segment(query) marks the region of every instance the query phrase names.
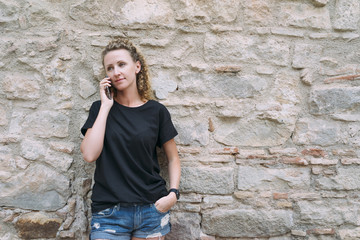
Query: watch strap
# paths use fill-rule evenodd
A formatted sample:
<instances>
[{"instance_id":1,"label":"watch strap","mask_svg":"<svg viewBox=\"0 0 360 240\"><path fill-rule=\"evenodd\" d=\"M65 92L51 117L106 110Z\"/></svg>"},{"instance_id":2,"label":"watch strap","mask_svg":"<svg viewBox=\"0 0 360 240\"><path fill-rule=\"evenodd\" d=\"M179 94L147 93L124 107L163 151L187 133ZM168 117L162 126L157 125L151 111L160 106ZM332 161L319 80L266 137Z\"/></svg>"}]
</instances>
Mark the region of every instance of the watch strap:
<instances>
[{"instance_id":1,"label":"watch strap","mask_svg":"<svg viewBox=\"0 0 360 240\"><path fill-rule=\"evenodd\" d=\"M180 196L179 190L174 188L172 188L169 190L169 194L170 192L174 192L176 196L177 200L179 200Z\"/></svg>"}]
</instances>

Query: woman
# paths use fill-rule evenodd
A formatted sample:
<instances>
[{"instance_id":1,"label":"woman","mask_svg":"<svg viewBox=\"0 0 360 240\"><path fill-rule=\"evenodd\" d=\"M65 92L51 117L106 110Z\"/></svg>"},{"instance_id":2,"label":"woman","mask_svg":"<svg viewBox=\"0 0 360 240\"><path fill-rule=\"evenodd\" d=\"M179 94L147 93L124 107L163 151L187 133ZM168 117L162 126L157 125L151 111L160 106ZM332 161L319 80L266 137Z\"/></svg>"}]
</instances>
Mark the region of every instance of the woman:
<instances>
[{"instance_id":1,"label":"woman","mask_svg":"<svg viewBox=\"0 0 360 240\"><path fill-rule=\"evenodd\" d=\"M102 54L102 60L107 76L100 83L100 100L93 103L90 109L88 118L81 130L84 136L81 146L81 150L84 160L88 162L96 161L96 168L94 178L95 182L92 193L92 206L91 239L105 239L128 240L149 239L154 240L165 239L165 235L170 232L169 210L177 201L179 197L178 189L180 180L180 162L174 138L177 134L168 111L162 104L152 100L152 91L149 78L148 69L143 56L130 41L117 39L112 41L107 45ZM160 170L155 146L162 147L168 160L169 183L170 191L166 190L166 181L159 175ZM106 88L110 88L110 97L106 96Z\"/></svg>"}]
</instances>

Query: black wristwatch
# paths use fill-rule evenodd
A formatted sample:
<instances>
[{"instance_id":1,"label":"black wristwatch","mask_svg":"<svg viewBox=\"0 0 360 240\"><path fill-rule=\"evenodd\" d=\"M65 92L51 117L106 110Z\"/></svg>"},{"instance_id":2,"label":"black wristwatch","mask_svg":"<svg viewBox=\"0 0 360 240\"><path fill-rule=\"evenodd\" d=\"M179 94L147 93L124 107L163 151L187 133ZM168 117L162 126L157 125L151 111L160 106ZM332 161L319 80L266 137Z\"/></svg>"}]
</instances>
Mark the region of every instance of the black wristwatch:
<instances>
[{"instance_id":1,"label":"black wristwatch","mask_svg":"<svg viewBox=\"0 0 360 240\"><path fill-rule=\"evenodd\" d=\"M173 188L169 190L169 194L170 192L174 192L176 195L177 200L179 200L180 196L180 193L178 189Z\"/></svg>"}]
</instances>

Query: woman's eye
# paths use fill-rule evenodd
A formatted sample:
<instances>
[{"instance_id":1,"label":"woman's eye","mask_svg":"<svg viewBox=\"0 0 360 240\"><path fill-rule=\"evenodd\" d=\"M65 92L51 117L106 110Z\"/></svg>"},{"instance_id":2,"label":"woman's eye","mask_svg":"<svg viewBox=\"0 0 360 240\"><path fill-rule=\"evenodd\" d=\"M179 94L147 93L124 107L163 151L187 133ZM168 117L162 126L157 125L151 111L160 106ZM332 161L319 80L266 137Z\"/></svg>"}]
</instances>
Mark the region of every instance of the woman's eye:
<instances>
[{"instance_id":1,"label":"woman's eye","mask_svg":"<svg viewBox=\"0 0 360 240\"><path fill-rule=\"evenodd\" d=\"M123 67L127 64L123 63L119 63L120 68L121 67Z\"/></svg>"},{"instance_id":2,"label":"woman's eye","mask_svg":"<svg viewBox=\"0 0 360 240\"><path fill-rule=\"evenodd\" d=\"M112 67L108 67L107 70L107 71L111 71L113 68Z\"/></svg>"}]
</instances>

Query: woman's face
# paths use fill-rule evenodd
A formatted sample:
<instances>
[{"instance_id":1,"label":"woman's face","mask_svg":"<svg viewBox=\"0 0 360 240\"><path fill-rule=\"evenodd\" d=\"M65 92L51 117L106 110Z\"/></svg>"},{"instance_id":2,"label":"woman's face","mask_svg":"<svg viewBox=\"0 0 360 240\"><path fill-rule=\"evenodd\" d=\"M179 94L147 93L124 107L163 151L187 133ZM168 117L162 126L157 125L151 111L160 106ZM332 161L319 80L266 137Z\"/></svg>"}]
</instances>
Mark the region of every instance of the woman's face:
<instances>
[{"instance_id":1,"label":"woman's face","mask_svg":"<svg viewBox=\"0 0 360 240\"><path fill-rule=\"evenodd\" d=\"M141 69L141 65L139 61L135 62L132 58L128 50L122 49L117 49L119 50L114 50L107 53L104 57L104 64L106 73L108 77L110 77L113 87L119 91L123 91L127 89L136 87L136 75Z\"/></svg>"}]
</instances>

